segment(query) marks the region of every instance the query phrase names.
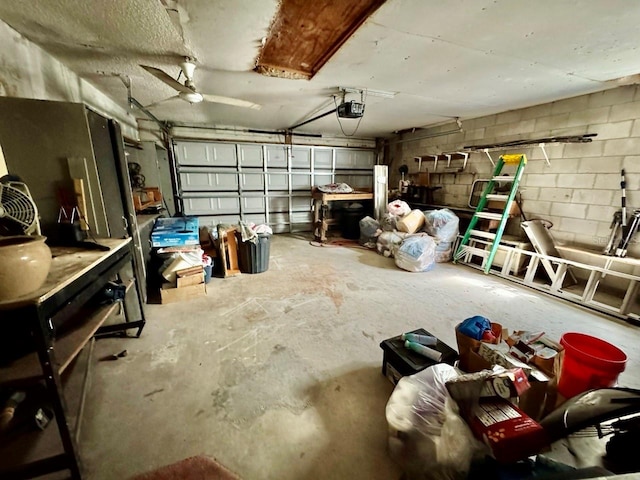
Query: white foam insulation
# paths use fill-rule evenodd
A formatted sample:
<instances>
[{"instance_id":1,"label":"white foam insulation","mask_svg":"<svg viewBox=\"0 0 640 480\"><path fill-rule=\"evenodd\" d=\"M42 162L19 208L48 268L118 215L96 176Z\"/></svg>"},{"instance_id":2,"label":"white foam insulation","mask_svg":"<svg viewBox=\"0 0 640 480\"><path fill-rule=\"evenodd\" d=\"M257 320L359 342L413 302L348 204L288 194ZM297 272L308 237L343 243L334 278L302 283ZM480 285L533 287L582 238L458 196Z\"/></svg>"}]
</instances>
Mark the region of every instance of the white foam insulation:
<instances>
[{"instance_id":1,"label":"white foam insulation","mask_svg":"<svg viewBox=\"0 0 640 480\"><path fill-rule=\"evenodd\" d=\"M425 2L421 0L388 0L338 51L311 81L268 78L252 71L260 46L278 9L278 0L120 0L111 3L100 0L30 0L27 8L23 2L0 0L0 18L125 106L127 93L118 78L100 76L99 72L125 74L132 78L134 96L146 106L172 96L176 92L138 67L142 63L160 68L177 77L181 55L192 55L198 60L195 82L200 92L244 99L264 105L260 111L209 103L191 105L177 99L159 103L151 109L161 119L189 124L230 125L259 129L284 129L333 106L331 95L339 85L397 92L395 98L367 98L365 115L359 127L358 136L385 136L394 131L439 123L451 117L471 118L589 93L617 86L609 80L639 73L637 48L640 43L640 2L588 0L459 0L455 2ZM300 128L305 132L341 134L336 116L329 116ZM355 120L344 120L347 134L355 127Z\"/></svg>"}]
</instances>

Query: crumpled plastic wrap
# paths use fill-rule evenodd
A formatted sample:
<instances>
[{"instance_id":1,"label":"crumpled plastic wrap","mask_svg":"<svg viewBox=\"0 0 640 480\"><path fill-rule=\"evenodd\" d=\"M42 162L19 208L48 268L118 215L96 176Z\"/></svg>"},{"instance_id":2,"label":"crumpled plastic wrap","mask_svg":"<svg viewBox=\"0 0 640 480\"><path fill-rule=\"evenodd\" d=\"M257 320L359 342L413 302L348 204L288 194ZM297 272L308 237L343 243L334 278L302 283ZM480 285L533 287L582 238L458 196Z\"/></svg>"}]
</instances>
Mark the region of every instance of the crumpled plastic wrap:
<instances>
[{"instance_id":1,"label":"crumpled plastic wrap","mask_svg":"<svg viewBox=\"0 0 640 480\"><path fill-rule=\"evenodd\" d=\"M378 237L376 246L377 252L386 257L393 257L396 250L404 240L406 238L407 234L401 232L393 231L383 231Z\"/></svg>"},{"instance_id":2,"label":"crumpled plastic wrap","mask_svg":"<svg viewBox=\"0 0 640 480\"><path fill-rule=\"evenodd\" d=\"M411 212L410 206L405 202L401 200L396 200L389 203L387 207L388 213L396 216L401 217Z\"/></svg>"},{"instance_id":3,"label":"crumpled plastic wrap","mask_svg":"<svg viewBox=\"0 0 640 480\"><path fill-rule=\"evenodd\" d=\"M354 188L345 183L341 183L337 184L334 183L318 186L318 190L324 193L352 193Z\"/></svg>"},{"instance_id":4,"label":"crumpled plastic wrap","mask_svg":"<svg viewBox=\"0 0 640 480\"><path fill-rule=\"evenodd\" d=\"M359 243L364 246L368 248L376 248L377 238L381 231L379 222L371 217L368 216L363 218L359 221L360 234L360 238Z\"/></svg>"},{"instance_id":5,"label":"crumpled plastic wrap","mask_svg":"<svg viewBox=\"0 0 640 480\"><path fill-rule=\"evenodd\" d=\"M394 253L396 266L410 272L423 272L428 271L435 265L435 251L436 245L433 239L427 234L408 235Z\"/></svg>"},{"instance_id":6,"label":"crumpled plastic wrap","mask_svg":"<svg viewBox=\"0 0 640 480\"><path fill-rule=\"evenodd\" d=\"M392 232L397 229L397 223L400 217L386 212L383 216L380 222L380 226L383 231L388 232Z\"/></svg>"},{"instance_id":7,"label":"crumpled plastic wrap","mask_svg":"<svg viewBox=\"0 0 640 480\"><path fill-rule=\"evenodd\" d=\"M402 466L407 480L449 480L466 478L472 461L475 455L482 455L486 450L482 443L476 440L468 426L459 414L457 404L450 396L445 386L446 382L457 377L456 369L446 364L436 364L416 374L401 378L388 401L385 412L389 430L389 451L392 458Z\"/></svg>"}]
</instances>

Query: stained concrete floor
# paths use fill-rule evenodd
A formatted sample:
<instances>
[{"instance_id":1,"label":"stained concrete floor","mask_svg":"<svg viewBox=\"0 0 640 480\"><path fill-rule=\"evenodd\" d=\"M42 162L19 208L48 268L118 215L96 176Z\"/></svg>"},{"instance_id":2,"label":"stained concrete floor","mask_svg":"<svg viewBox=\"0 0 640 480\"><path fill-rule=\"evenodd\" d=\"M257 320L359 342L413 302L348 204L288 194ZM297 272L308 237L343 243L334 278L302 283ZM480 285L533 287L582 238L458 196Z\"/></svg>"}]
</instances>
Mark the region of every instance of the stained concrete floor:
<instances>
[{"instance_id":1,"label":"stained concrete floor","mask_svg":"<svg viewBox=\"0 0 640 480\"><path fill-rule=\"evenodd\" d=\"M95 358L128 349L128 356L112 362L98 362L93 371L81 440L81 450L90 479L120 479L200 453L217 459L245 479L398 479L401 473L386 452L387 428L383 410L393 387L381 374L382 354L380 341L421 326L455 347L454 325L468 317L479 313L510 328L543 330L557 339L564 331L579 331L603 338L621 347L630 356L626 370L619 378L622 385L640 388L640 329L463 266L442 263L428 273L413 274L396 269L393 261L361 248L311 247L306 238L278 234L272 239L270 268L266 273L211 280L206 297L183 303L146 306L148 324L140 339L103 339L96 343Z\"/></svg>"}]
</instances>

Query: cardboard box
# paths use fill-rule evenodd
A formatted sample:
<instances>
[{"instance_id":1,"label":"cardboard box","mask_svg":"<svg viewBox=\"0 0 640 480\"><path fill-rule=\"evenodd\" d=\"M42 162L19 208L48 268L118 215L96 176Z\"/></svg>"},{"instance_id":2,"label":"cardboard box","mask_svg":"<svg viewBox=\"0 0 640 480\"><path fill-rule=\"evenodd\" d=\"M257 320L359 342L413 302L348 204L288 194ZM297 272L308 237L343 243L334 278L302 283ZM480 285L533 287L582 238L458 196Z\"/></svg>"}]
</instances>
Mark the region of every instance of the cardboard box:
<instances>
[{"instance_id":1,"label":"cardboard box","mask_svg":"<svg viewBox=\"0 0 640 480\"><path fill-rule=\"evenodd\" d=\"M176 287L181 288L193 285L197 285L204 282L204 269L202 266L198 266L182 270L176 271Z\"/></svg>"},{"instance_id":2,"label":"cardboard box","mask_svg":"<svg viewBox=\"0 0 640 480\"><path fill-rule=\"evenodd\" d=\"M499 365L507 369L522 368L528 377L532 371L532 367L529 365L513 357L508 353L509 347L506 343L495 345L486 343L482 343L478 351L478 354L492 365Z\"/></svg>"},{"instance_id":3,"label":"cardboard box","mask_svg":"<svg viewBox=\"0 0 640 480\"><path fill-rule=\"evenodd\" d=\"M189 300L201 297L206 295L206 290L204 282L199 284L187 286L179 288L174 287L169 284L164 285L160 292L161 300L161 304L165 304Z\"/></svg>"},{"instance_id":4,"label":"cardboard box","mask_svg":"<svg viewBox=\"0 0 640 480\"><path fill-rule=\"evenodd\" d=\"M529 376L529 389L520 396L517 401L518 407L533 419L538 420L542 418L547 414L554 409L557 403L556 382L556 378L550 378L539 372L532 368L533 375ZM489 369L494 366L475 352L470 351L460 356L459 366L461 370L471 373Z\"/></svg>"},{"instance_id":5,"label":"cardboard box","mask_svg":"<svg viewBox=\"0 0 640 480\"><path fill-rule=\"evenodd\" d=\"M537 453L549 444L547 437L542 427L520 409L504 399L494 398L481 400L469 422L472 431L477 438L489 446L497 461L503 463L512 463Z\"/></svg>"},{"instance_id":6,"label":"cardboard box","mask_svg":"<svg viewBox=\"0 0 640 480\"><path fill-rule=\"evenodd\" d=\"M199 244L199 221L197 217L173 217L171 218L160 218L156 219L153 230L151 234L152 248L183 246Z\"/></svg>"},{"instance_id":7,"label":"cardboard box","mask_svg":"<svg viewBox=\"0 0 640 480\"><path fill-rule=\"evenodd\" d=\"M476 340L461 333L460 333L456 327L455 334L456 332L456 339L460 355L467 352L471 351L476 352L479 350L481 344L486 342ZM496 344L500 342L502 338L502 325L498 323L492 323L491 325L492 331L497 340L490 342Z\"/></svg>"}]
</instances>

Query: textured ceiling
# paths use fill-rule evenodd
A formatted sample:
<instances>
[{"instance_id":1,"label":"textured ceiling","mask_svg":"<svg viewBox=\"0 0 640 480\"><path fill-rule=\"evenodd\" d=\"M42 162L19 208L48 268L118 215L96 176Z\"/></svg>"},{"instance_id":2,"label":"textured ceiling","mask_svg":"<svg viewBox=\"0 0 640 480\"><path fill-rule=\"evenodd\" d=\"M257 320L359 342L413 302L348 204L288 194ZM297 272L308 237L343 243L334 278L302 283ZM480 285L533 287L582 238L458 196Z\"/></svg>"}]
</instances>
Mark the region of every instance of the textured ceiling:
<instances>
[{"instance_id":1,"label":"textured ceiling","mask_svg":"<svg viewBox=\"0 0 640 480\"><path fill-rule=\"evenodd\" d=\"M278 8L278 0L31 0L26 3L13 0L0 0L0 19L41 46L120 103L126 106L126 89L111 72L131 77L134 96L144 105L160 102L151 110L161 119L193 124L232 125L263 129L284 129L333 106L332 94L338 85L398 92L394 99L368 97L358 136L383 136L399 130L441 122L449 117L471 118L597 91L614 86L609 80L639 73L640 2L621 0L537 0L461 0L445 2L426 2L422 0L388 0L346 43L311 81L268 78L251 71L265 35ZM141 63L161 68L175 77L179 71L178 63L184 54L196 57L198 64L194 80L200 92L246 99L264 105L260 111L215 104L191 105L178 99L162 102L176 93L137 65ZM301 131L337 134L341 131L334 115L301 127ZM346 133L354 130L356 120L342 120Z\"/></svg>"}]
</instances>

